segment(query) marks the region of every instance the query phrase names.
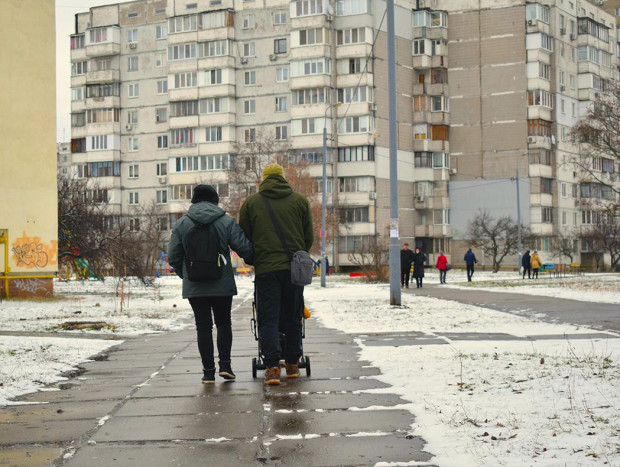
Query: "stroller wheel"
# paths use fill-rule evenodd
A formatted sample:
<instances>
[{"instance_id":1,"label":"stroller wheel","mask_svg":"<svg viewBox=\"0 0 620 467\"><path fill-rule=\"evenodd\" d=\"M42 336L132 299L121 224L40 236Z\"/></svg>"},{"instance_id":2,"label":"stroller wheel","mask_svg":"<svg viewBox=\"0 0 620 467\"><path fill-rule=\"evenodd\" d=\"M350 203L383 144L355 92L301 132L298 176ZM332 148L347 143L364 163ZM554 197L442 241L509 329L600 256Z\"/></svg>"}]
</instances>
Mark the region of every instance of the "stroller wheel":
<instances>
[{"instance_id":1,"label":"stroller wheel","mask_svg":"<svg viewBox=\"0 0 620 467\"><path fill-rule=\"evenodd\" d=\"M257 359L255 356L252 360L252 375L254 379L257 378Z\"/></svg>"},{"instance_id":2,"label":"stroller wheel","mask_svg":"<svg viewBox=\"0 0 620 467\"><path fill-rule=\"evenodd\" d=\"M305 364L306 374L308 377L311 376L311 372L310 359L308 356L305 356Z\"/></svg>"}]
</instances>

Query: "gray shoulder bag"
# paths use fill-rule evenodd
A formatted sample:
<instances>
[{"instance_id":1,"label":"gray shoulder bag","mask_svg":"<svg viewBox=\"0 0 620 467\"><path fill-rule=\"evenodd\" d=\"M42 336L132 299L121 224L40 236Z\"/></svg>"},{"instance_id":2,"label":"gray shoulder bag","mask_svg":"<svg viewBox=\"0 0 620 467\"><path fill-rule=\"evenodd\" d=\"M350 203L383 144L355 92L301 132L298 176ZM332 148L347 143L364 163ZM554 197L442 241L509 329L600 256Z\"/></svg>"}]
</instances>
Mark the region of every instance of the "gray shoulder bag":
<instances>
[{"instance_id":1,"label":"gray shoulder bag","mask_svg":"<svg viewBox=\"0 0 620 467\"><path fill-rule=\"evenodd\" d=\"M265 204L277 234L290 261L291 271L291 283L295 285L300 285L302 286L311 284L314 270L314 262L310 256L309 253L303 250L296 251L292 255L285 238L280 224L274 213L273 208L269 200L266 196L260 195Z\"/></svg>"}]
</instances>

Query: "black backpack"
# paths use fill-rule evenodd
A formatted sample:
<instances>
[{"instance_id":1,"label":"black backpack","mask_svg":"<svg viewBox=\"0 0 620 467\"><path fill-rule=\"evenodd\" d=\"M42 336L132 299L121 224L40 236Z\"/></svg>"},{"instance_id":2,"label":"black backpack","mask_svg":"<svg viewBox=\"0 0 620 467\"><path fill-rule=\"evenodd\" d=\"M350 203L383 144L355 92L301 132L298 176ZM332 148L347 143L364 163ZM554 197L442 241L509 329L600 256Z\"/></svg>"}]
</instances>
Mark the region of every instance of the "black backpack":
<instances>
[{"instance_id":1,"label":"black backpack","mask_svg":"<svg viewBox=\"0 0 620 467\"><path fill-rule=\"evenodd\" d=\"M187 216L194 225L189 229L184 238L185 259L185 263L189 280L195 282L206 282L219 279L222 277L224 266L226 263L225 256L219 252L219 240L216 229L210 224L202 224Z\"/></svg>"}]
</instances>

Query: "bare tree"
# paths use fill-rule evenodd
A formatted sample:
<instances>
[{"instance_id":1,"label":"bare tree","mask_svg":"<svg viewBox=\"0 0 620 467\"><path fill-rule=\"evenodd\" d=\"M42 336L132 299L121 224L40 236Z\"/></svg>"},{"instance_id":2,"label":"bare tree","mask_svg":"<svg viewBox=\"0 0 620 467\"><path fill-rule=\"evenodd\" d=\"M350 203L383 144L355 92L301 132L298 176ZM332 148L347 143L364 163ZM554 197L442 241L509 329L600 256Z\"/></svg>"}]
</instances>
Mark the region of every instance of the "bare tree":
<instances>
[{"instance_id":1,"label":"bare tree","mask_svg":"<svg viewBox=\"0 0 620 467\"><path fill-rule=\"evenodd\" d=\"M594 256L597 263L597 268L600 267L605 254L608 254L610 258L610 270L615 271L620 270L620 216L617 210L610 206L598 215L596 224L592 226L588 229L587 233L583 236L590 251Z\"/></svg>"},{"instance_id":2,"label":"bare tree","mask_svg":"<svg viewBox=\"0 0 620 467\"><path fill-rule=\"evenodd\" d=\"M551 248L553 252L553 256L558 257L560 260L564 257L569 257L571 264L574 260L574 256L578 254L578 242L579 238L575 229L568 229L564 230L559 230L556 236L552 240Z\"/></svg>"},{"instance_id":3,"label":"bare tree","mask_svg":"<svg viewBox=\"0 0 620 467\"><path fill-rule=\"evenodd\" d=\"M493 264L493 272L495 273L499 271L501 264L505 257L517 253L518 243L518 225L511 217L506 216L495 218L486 210L480 210L468 224L467 234L473 245L479 248L488 256L492 258ZM529 237L529 230L522 226L522 237L525 238Z\"/></svg>"},{"instance_id":4,"label":"bare tree","mask_svg":"<svg viewBox=\"0 0 620 467\"><path fill-rule=\"evenodd\" d=\"M360 268L365 275L368 281L373 282L387 282L389 278L389 268L388 264L389 252L389 239L381 237L375 235L369 238L368 242L360 241L356 247L356 251L348 254L349 261Z\"/></svg>"}]
</instances>

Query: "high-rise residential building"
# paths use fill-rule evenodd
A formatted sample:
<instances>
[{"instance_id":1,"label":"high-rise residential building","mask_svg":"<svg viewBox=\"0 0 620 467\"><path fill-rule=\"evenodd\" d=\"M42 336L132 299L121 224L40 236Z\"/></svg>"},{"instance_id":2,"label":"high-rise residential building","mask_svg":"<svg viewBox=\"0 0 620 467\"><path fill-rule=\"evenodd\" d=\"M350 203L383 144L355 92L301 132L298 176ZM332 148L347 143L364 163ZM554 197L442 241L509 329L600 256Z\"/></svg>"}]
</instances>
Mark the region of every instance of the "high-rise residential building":
<instances>
[{"instance_id":1,"label":"high-rise residential building","mask_svg":"<svg viewBox=\"0 0 620 467\"><path fill-rule=\"evenodd\" d=\"M22 2L3 2L0 18L0 37L6 46L0 57L3 72L0 78L0 127L3 137L3 147L1 155L0 186L0 295L12 297L34 295L52 295L52 278L56 275L58 254L57 243L58 236L55 137L56 126L55 111L55 13L53 0L26 0Z\"/></svg>"},{"instance_id":2,"label":"high-rise residential building","mask_svg":"<svg viewBox=\"0 0 620 467\"><path fill-rule=\"evenodd\" d=\"M93 199L107 204L111 216L120 216L136 227L146 205L160 206L160 228L167 231L187 209L193 185L200 181L216 184L223 202L239 190L230 168L253 162L239 155L240 147L263 138L289 145L292 161L305 161L321 188L323 128L328 132L327 176L328 208L340 218L340 233L327 250L333 265L352 265L351 255L365 251L374 236L390 236L388 90L385 4L374 0L245 0L139 0L134 2L98 7L76 16L76 33L71 36L72 76L72 166L75 176L94 179ZM582 181L563 161L576 150L566 135L613 73L617 58L613 17L587 1L549 0L536 3L508 0L467 4L445 0L397 2L396 24L399 238L423 247L432 262L442 250L457 264L466 246L466 225L479 207L517 218L515 172L520 171L521 217L531 227L538 250L547 251L559 229L582 226ZM245 194L257 187L245 186Z\"/></svg>"}]
</instances>

